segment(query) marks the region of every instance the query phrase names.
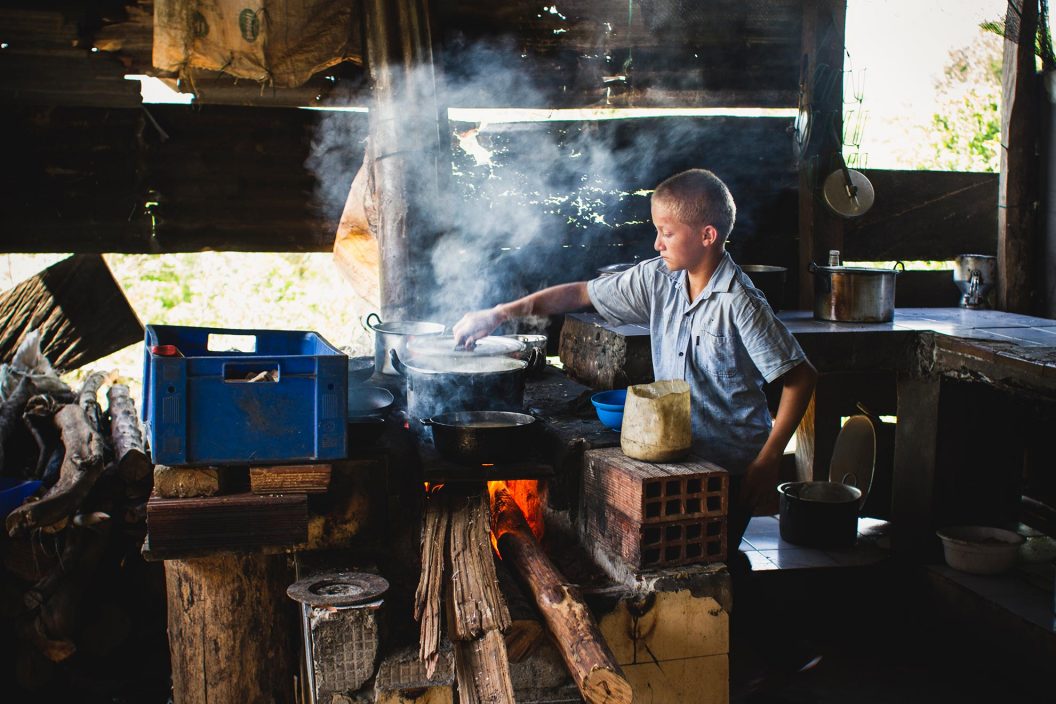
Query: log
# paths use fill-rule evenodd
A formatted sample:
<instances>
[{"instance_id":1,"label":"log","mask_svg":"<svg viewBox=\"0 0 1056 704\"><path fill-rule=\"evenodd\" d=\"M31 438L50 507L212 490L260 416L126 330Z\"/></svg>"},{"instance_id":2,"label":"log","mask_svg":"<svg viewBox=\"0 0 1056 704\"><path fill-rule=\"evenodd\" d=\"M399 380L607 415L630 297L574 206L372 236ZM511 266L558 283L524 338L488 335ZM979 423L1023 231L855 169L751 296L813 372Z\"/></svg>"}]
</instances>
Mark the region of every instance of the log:
<instances>
[{"instance_id":1,"label":"log","mask_svg":"<svg viewBox=\"0 0 1056 704\"><path fill-rule=\"evenodd\" d=\"M103 470L103 441L99 433L90 427L87 417L79 405L70 404L64 406L55 416L55 423L59 428L63 444L66 450L58 481L39 501L24 505L9 514L6 521L6 529L11 537L22 535L32 529L51 525L72 515L86 496Z\"/></svg>"},{"instance_id":2,"label":"log","mask_svg":"<svg viewBox=\"0 0 1056 704\"><path fill-rule=\"evenodd\" d=\"M583 698L591 704L628 703L632 701L632 690L577 589L565 581L546 556L534 537L520 509L507 491L501 490L495 493L492 510L492 524L502 559L516 571L531 593L564 660Z\"/></svg>"},{"instance_id":3,"label":"log","mask_svg":"<svg viewBox=\"0 0 1056 704\"><path fill-rule=\"evenodd\" d=\"M545 630L536 610L525 597L523 592L506 566L501 562L495 566L501 591L505 598L510 612L511 624L504 634L508 658L511 663L517 663L522 661L533 653L546 636Z\"/></svg>"},{"instance_id":4,"label":"log","mask_svg":"<svg viewBox=\"0 0 1056 704\"><path fill-rule=\"evenodd\" d=\"M512 682L509 673L508 658L502 634L496 630L490 630L478 639L453 642L454 649L455 671L460 704L515 704Z\"/></svg>"},{"instance_id":5,"label":"log","mask_svg":"<svg viewBox=\"0 0 1056 704\"><path fill-rule=\"evenodd\" d=\"M59 407L52 397L38 394L27 401L23 415L23 421L37 444L38 448L38 458L35 470L35 476L41 479L45 489L51 488L57 480L65 451L60 434L54 423L53 419Z\"/></svg>"},{"instance_id":6,"label":"log","mask_svg":"<svg viewBox=\"0 0 1056 704\"><path fill-rule=\"evenodd\" d=\"M498 585L490 536L490 520L487 494L455 499L450 519L450 552L454 618L449 628L451 640L462 641L478 638L492 630L506 631L510 624L509 611Z\"/></svg>"},{"instance_id":7,"label":"log","mask_svg":"<svg viewBox=\"0 0 1056 704\"><path fill-rule=\"evenodd\" d=\"M0 320L7 321L0 329L0 359L9 359L26 332L34 328L40 331L42 351L55 367L70 370L91 362L143 339L143 328L103 259L98 255L78 255L63 260L10 289L0 297Z\"/></svg>"},{"instance_id":8,"label":"log","mask_svg":"<svg viewBox=\"0 0 1056 704\"><path fill-rule=\"evenodd\" d=\"M286 597L286 589L295 579L285 555L264 555L242 556L224 554L202 559L166 561L165 569L168 610L168 630L172 669L173 701L185 704L292 701L297 658L293 641L299 632L295 604Z\"/></svg>"},{"instance_id":9,"label":"log","mask_svg":"<svg viewBox=\"0 0 1056 704\"><path fill-rule=\"evenodd\" d=\"M448 504L443 495L429 494L426 503L421 540L421 570L419 582L416 592L414 617L420 623L419 657L425 666L425 678L431 679L439 662L442 575L449 520Z\"/></svg>"},{"instance_id":10,"label":"log","mask_svg":"<svg viewBox=\"0 0 1056 704\"><path fill-rule=\"evenodd\" d=\"M11 472L7 465L7 458L6 449L8 440L17 427L18 420L22 415L27 402L35 394L34 385L28 377L23 377L18 383L14 390L7 399L0 403L0 468L4 469L6 474Z\"/></svg>"},{"instance_id":11,"label":"log","mask_svg":"<svg viewBox=\"0 0 1056 704\"><path fill-rule=\"evenodd\" d=\"M130 395L128 386L121 384L112 384L107 393L110 422L110 431L119 473L128 482L138 482L148 477L152 469L152 465L147 453L143 433L137 416L134 402Z\"/></svg>"},{"instance_id":12,"label":"log","mask_svg":"<svg viewBox=\"0 0 1056 704\"><path fill-rule=\"evenodd\" d=\"M89 374L85 379L77 396L77 403L84 411L92 427L102 435L106 432L103 422L103 413L102 408L98 402L98 391L107 381L109 376L107 372L96 371Z\"/></svg>"}]
</instances>

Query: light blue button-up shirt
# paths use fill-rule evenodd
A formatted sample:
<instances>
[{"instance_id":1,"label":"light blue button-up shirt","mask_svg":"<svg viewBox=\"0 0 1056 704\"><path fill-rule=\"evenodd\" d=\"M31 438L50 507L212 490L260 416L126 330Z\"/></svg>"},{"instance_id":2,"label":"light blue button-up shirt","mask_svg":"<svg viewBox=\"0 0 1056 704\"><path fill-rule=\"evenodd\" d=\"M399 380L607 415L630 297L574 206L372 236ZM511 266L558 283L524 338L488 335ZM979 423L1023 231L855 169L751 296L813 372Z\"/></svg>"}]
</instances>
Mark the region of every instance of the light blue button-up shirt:
<instances>
[{"instance_id":1,"label":"light blue button-up shirt","mask_svg":"<svg viewBox=\"0 0 1056 704\"><path fill-rule=\"evenodd\" d=\"M612 324L648 324L651 335L651 351L656 380L685 379L691 386L694 452L734 473L742 472L755 457L769 436L772 422L763 388L806 359L801 347L775 315L762 294L726 252L704 290L692 302L688 299L686 271L670 272L661 258L648 259L622 273L589 281L588 292L595 309Z\"/></svg>"}]
</instances>

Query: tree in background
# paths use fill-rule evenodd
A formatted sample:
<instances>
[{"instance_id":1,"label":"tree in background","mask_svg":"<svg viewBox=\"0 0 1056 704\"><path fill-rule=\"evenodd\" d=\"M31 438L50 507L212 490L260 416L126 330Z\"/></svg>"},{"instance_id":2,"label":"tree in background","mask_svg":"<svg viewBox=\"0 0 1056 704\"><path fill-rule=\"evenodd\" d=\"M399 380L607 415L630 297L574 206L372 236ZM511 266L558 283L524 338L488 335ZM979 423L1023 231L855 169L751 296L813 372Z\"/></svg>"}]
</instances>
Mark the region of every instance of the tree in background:
<instances>
[{"instance_id":1,"label":"tree in background","mask_svg":"<svg viewBox=\"0 0 1056 704\"><path fill-rule=\"evenodd\" d=\"M1000 157L1001 115L1000 108L1003 38L991 32L985 32L970 45L950 52L950 59L935 87L941 111L934 113L922 153L917 158L917 169L932 170L998 172Z\"/></svg>"}]
</instances>

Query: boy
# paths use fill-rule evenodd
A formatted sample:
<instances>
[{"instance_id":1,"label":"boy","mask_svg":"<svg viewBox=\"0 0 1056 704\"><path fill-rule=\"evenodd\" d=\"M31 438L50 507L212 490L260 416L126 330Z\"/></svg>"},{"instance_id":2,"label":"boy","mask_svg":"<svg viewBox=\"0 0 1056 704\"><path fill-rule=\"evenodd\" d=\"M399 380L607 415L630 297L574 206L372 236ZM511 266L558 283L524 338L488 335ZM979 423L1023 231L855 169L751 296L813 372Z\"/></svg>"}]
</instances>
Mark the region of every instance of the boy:
<instances>
[{"instance_id":1,"label":"boy","mask_svg":"<svg viewBox=\"0 0 1056 704\"><path fill-rule=\"evenodd\" d=\"M726 185L710 171L695 169L670 177L658 186L651 199L652 219L657 232L654 248L660 255L614 276L551 287L517 300L465 315L453 328L456 343L471 345L510 318L564 313L592 306L612 324L641 323L650 327L655 379L685 379L691 386L694 451L728 470L731 476L731 510L728 530L730 553L736 550L753 508L775 490L781 454L802 417L814 388L816 373L801 348L725 250L725 243L735 221L736 206ZM776 418L771 420L762 385L780 379L783 388Z\"/></svg>"}]
</instances>

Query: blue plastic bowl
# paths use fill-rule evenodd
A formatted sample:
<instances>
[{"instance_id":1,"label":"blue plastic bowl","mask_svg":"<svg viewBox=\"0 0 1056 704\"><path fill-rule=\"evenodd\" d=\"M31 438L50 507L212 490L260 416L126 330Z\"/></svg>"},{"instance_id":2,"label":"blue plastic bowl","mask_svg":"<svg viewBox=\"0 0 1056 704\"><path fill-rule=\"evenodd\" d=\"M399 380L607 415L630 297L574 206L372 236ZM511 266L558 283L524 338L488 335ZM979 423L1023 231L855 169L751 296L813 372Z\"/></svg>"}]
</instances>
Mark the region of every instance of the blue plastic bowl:
<instances>
[{"instance_id":1,"label":"blue plastic bowl","mask_svg":"<svg viewBox=\"0 0 1056 704\"><path fill-rule=\"evenodd\" d=\"M25 499L37 491L41 484L40 480L21 480L4 477L0 479L0 520L5 519L10 512L21 506Z\"/></svg>"},{"instance_id":2,"label":"blue plastic bowl","mask_svg":"<svg viewBox=\"0 0 1056 704\"><path fill-rule=\"evenodd\" d=\"M617 431L621 429L626 398L626 389L621 389L596 393L591 397L591 401L595 408L598 417L602 424L609 428Z\"/></svg>"}]
</instances>

